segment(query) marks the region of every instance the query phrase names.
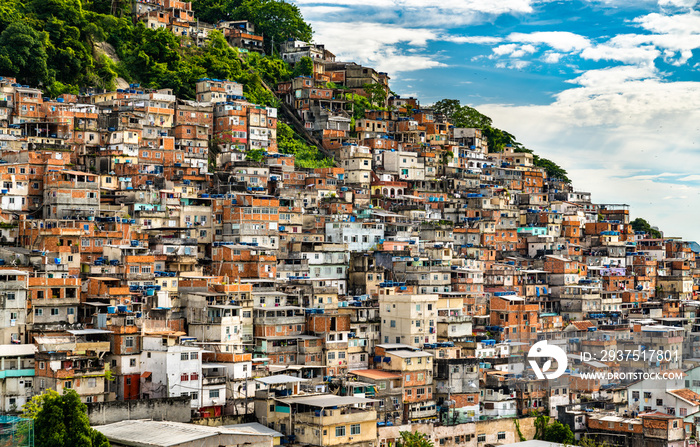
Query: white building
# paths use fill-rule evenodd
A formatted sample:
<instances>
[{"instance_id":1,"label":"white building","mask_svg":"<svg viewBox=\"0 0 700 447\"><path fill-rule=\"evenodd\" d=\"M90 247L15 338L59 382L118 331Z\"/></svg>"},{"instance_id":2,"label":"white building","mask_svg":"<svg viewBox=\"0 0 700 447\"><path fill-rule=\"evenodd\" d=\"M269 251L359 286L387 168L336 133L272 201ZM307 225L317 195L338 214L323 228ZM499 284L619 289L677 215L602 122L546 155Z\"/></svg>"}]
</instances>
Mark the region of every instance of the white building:
<instances>
[{"instance_id":1,"label":"white building","mask_svg":"<svg viewBox=\"0 0 700 447\"><path fill-rule=\"evenodd\" d=\"M23 271L15 270L2 270L0 273L0 344L7 344L24 341L26 331L27 297L27 283L28 273Z\"/></svg>"},{"instance_id":2,"label":"white building","mask_svg":"<svg viewBox=\"0 0 700 447\"><path fill-rule=\"evenodd\" d=\"M677 390L684 391L684 379L680 378L673 378L675 379L660 380L645 379L632 384L627 389L627 396L628 408L632 411L642 412L653 411L658 411L670 414L680 415L680 408L684 406L675 394L669 394L668 391ZM691 390L686 390L694 394Z\"/></svg>"},{"instance_id":3,"label":"white building","mask_svg":"<svg viewBox=\"0 0 700 447\"><path fill-rule=\"evenodd\" d=\"M141 385L143 398L174 397L188 395L191 399L191 409L197 409L226 405L226 383L204 383L202 359L203 348L195 346L176 344L176 336L146 335L142 337L143 347L140 360L142 374Z\"/></svg>"},{"instance_id":4,"label":"white building","mask_svg":"<svg viewBox=\"0 0 700 447\"><path fill-rule=\"evenodd\" d=\"M396 174L399 180L425 180L425 167L424 162L420 161L417 153L411 152L385 151L381 153L383 170L388 173Z\"/></svg>"},{"instance_id":5,"label":"white building","mask_svg":"<svg viewBox=\"0 0 700 447\"><path fill-rule=\"evenodd\" d=\"M365 252L380 243L380 240L384 239L385 231L384 224L380 223L350 222L332 222L326 223L326 234L327 242L346 244L349 251L354 252Z\"/></svg>"},{"instance_id":6,"label":"white building","mask_svg":"<svg viewBox=\"0 0 700 447\"><path fill-rule=\"evenodd\" d=\"M36 346L32 344L0 344L0 413L12 412L21 410L22 406L32 397L33 381L35 375L34 362L34 355L37 350Z\"/></svg>"}]
</instances>

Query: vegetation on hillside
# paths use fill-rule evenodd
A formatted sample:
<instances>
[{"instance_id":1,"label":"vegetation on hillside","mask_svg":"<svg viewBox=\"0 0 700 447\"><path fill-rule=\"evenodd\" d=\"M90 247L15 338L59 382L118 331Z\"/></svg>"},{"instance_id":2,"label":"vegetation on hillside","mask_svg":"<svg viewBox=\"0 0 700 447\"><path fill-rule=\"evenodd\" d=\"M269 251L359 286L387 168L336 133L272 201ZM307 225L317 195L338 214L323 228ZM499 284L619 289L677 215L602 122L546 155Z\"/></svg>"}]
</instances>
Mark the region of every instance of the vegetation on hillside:
<instances>
[{"instance_id":1,"label":"vegetation on hillside","mask_svg":"<svg viewBox=\"0 0 700 447\"><path fill-rule=\"evenodd\" d=\"M80 401L79 395L73 390L68 390L62 395L55 391L49 390L44 393L33 397L24 407L23 416L34 420L34 438L36 447L109 447L110 443L102 433L90 427L86 405Z\"/></svg>"},{"instance_id":2,"label":"vegetation on hillside","mask_svg":"<svg viewBox=\"0 0 700 447\"><path fill-rule=\"evenodd\" d=\"M534 424L536 431L534 439L569 445L572 445L575 441L573 433L570 427L555 420L550 422L550 417L545 415L539 415L536 419Z\"/></svg>"},{"instance_id":3,"label":"vegetation on hillside","mask_svg":"<svg viewBox=\"0 0 700 447\"><path fill-rule=\"evenodd\" d=\"M503 130L493 127L491 118L479 112L475 109L471 107L461 105L460 100L448 99L444 99L437 102L433 105L433 110L435 114L441 114L453 125L457 127L472 127L482 129L483 135L487 138L489 151L499 152L509 145L514 148L515 152L520 152L533 153L533 151L527 148L517 141L513 135ZM570 183L566 170L561 167L551 160L533 154L533 161L535 166L544 168L549 178L556 178L564 181Z\"/></svg>"},{"instance_id":4,"label":"vegetation on hillside","mask_svg":"<svg viewBox=\"0 0 700 447\"><path fill-rule=\"evenodd\" d=\"M278 57L241 52L229 46L221 32L211 32L207 44L200 48L189 37L177 36L165 29L149 29L142 23L133 23L130 14L130 3L111 0L5 0L0 3L0 74L16 77L20 83L40 87L51 97L65 93L78 93L86 87L115 89L117 79L122 78L143 88L170 89L181 99L195 99L195 81L204 77L233 80L243 84L245 98L254 103L269 106L280 106L275 96L264 84L274 88L278 83L299 75L310 75L313 67L311 60L303 60L293 69ZM295 5L278 0L195 0L193 4L197 18L214 24L220 20L249 20L255 24L257 32L264 35L267 53L271 55L270 44L289 38L311 40L312 31ZM323 158L314 147L307 145L292 132L293 138L284 140L280 146L291 153L300 153L300 166L308 167L325 166L331 162ZM112 59L102 51L103 43L113 46L116 58Z\"/></svg>"},{"instance_id":5,"label":"vegetation on hillside","mask_svg":"<svg viewBox=\"0 0 700 447\"><path fill-rule=\"evenodd\" d=\"M264 36L265 53L270 54L277 50L276 45L289 39L311 41L312 29L304 20L298 7L291 3L275 0L193 0L192 4L195 16L206 22L214 24L220 21L241 20L247 20L255 25L255 33Z\"/></svg>"},{"instance_id":6,"label":"vegetation on hillside","mask_svg":"<svg viewBox=\"0 0 700 447\"><path fill-rule=\"evenodd\" d=\"M653 238L661 238L662 236L661 232L656 229L652 228L648 221L642 218L636 218L630 223L634 231L643 231L649 235Z\"/></svg>"},{"instance_id":7,"label":"vegetation on hillside","mask_svg":"<svg viewBox=\"0 0 700 447\"><path fill-rule=\"evenodd\" d=\"M20 83L42 87L50 97L65 93L79 93L80 89L87 87L115 89L118 77L145 88L170 89L181 99L195 99L195 80L205 77L234 80L243 84L245 97L253 103L270 106L279 106L278 100L265 84L272 87L295 76L312 74L313 64L311 60L303 60L293 68L274 55L273 46L287 39L311 40L313 30L304 20L297 6L280 0L193 0L195 16L206 22L216 23L222 20L248 20L254 24L258 33L263 35L267 56L251 53L242 53L228 45L223 35L217 31L212 32L206 45L198 48L190 37L175 35L165 29L149 29L141 22L134 24L130 15L130 3L125 1L101 0L5 0L0 3L0 74L17 77ZM436 112L442 113L458 127L482 127L492 150L501 150L507 145L513 145L516 151L532 152L516 141L513 135L492 126L490 118L467 106L460 105L459 101L446 99L435 104ZM300 155L300 166L312 167L330 164L314 147L306 144L291 131L292 138L284 140L288 128L282 128L281 150ZM365 110L383 108L387 92L379 85L366 85L366 95L347 94L354 107L353 122L363 117ZM544 168L549 176L569 181L565 171L555 163L534 155L535 164ZM106 56L103 43L108 43L114 48L116 59Z\"/></svg>"},{"instance_id":8,"label":"vegetation on hillside","mask_svg":"<svg viewBox=\"0 0 700 447\"><path fill-rule=\"evenodd\" d=\"M278 149L280 153L291 154L295 156L296 165L303 168L317 168L330 167L334 166L333 160L324 157L318 149L314 146L309 146L295 134L292 128L283 122L278 121L277 130L277 137Z\"/></svg>"},{"instance_id":9,"label":"vegetation on hillside","mask_svg":"<svg viewBox=\"0 0 700 447\"><path fill-rule=\"evenodd\" d=\"M274 96L262 86L261 80L273 84L291 78L292 72L289 66L279 58L262 56L256 53L242 54L227 44L222 34L214 31L208 44L201 48L196 47L189 37L175 35L164 29L155 30L146 28L143 23L133 23L129 13L129 2L117 2L117 15L109 14L116 3L111 0L30 0L23 2L16 0L5 0L0 6L0 73L18 78L19 82L42 87L51 96L67 93L78 93L80 88L89 87L114 88L117 76L147 88L171 88L175 94L186 99L194 99L194 82L201 77L226 78L245 84L245 95L250 101L267 105L275 105ZM256 22L266 35L287 35L310 40L311 28L304 21L295 6L276 0L246 0L226 2L240 12L240 16ZM115 62L98 49L98 43L107 42L115 48L119 62Z\"/></svg>"}]
</instances>

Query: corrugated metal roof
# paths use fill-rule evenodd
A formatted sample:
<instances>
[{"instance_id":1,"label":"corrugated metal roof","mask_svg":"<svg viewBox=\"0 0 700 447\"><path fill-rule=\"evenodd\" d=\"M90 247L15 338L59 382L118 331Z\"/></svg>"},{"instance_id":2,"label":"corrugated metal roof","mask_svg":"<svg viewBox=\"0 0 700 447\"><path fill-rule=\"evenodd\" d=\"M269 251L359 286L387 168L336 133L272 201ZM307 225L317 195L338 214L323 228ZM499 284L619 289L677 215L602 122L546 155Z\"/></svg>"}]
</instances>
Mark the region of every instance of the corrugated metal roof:
<instances>
[{"instance_id":1,"label":"corrugated metal roof","mask_svg":"<svg viewBox=\"0 0 700 447\"><path fill-rule=\"evenodd\" d=\"M303 379L287 375L276 375L260 378L256 378L255 380L264 384L269 385L284 384L288 383L305 382L309 380Z\"/></svg>"},{"instance_id":2,"label":"corrugated metal roof","mask_svg":"<svg viewBox=\"0 0 700 447\"><path fill-rule=\"evenodd\" d=\"M32 355L37 352L37 347L33 344L0 344L0 357Z\"/></svg>"}]
</instances>

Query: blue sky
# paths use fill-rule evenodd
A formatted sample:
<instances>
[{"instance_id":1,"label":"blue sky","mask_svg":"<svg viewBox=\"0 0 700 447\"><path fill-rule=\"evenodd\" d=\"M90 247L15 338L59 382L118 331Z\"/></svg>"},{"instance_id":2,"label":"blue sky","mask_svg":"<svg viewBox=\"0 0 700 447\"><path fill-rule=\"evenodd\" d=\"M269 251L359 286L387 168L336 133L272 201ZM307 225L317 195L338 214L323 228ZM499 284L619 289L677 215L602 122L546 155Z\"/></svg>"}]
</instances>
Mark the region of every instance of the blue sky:
<instances>
[{"instance_id":1,"label":"blue sky","mask_svg":"<svg viewBox=\"0 0 700 447\"><path fill-rule=\"evenodd\" d=\"M390 73L392 90L404 96L417 96L425 106L443 98L459 99L493 118L495 125L514 134L523 144L567 169L577 190L590 191L597 203L630 203L632 217L644 217L669 235L700 241L700 49L700 0L593 0L587 1L481 0L294 0L314 29L314 40L327 46L340 60L355 61Z\"/></svg>"}]
</instances>

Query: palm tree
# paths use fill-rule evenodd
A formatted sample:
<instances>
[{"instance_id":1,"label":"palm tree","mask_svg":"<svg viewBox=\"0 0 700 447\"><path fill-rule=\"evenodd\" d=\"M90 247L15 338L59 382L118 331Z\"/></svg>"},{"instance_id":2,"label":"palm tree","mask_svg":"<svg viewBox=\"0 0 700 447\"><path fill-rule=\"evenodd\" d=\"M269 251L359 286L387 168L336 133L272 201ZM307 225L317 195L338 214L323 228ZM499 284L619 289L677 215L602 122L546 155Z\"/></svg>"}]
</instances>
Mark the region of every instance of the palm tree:
<instances>
[{"instance_id":1,"label":"palm tree","mask_svg":"<svg viewBox=\"0 0 700 447\"><path fill-rule=\"evenodd\" d=\"M397 447L434 447L433 443L426 434L421 433L417 431L413 432L405 431L400 432L401 439L397 441Z\"/></svg>"}]
</instances>

